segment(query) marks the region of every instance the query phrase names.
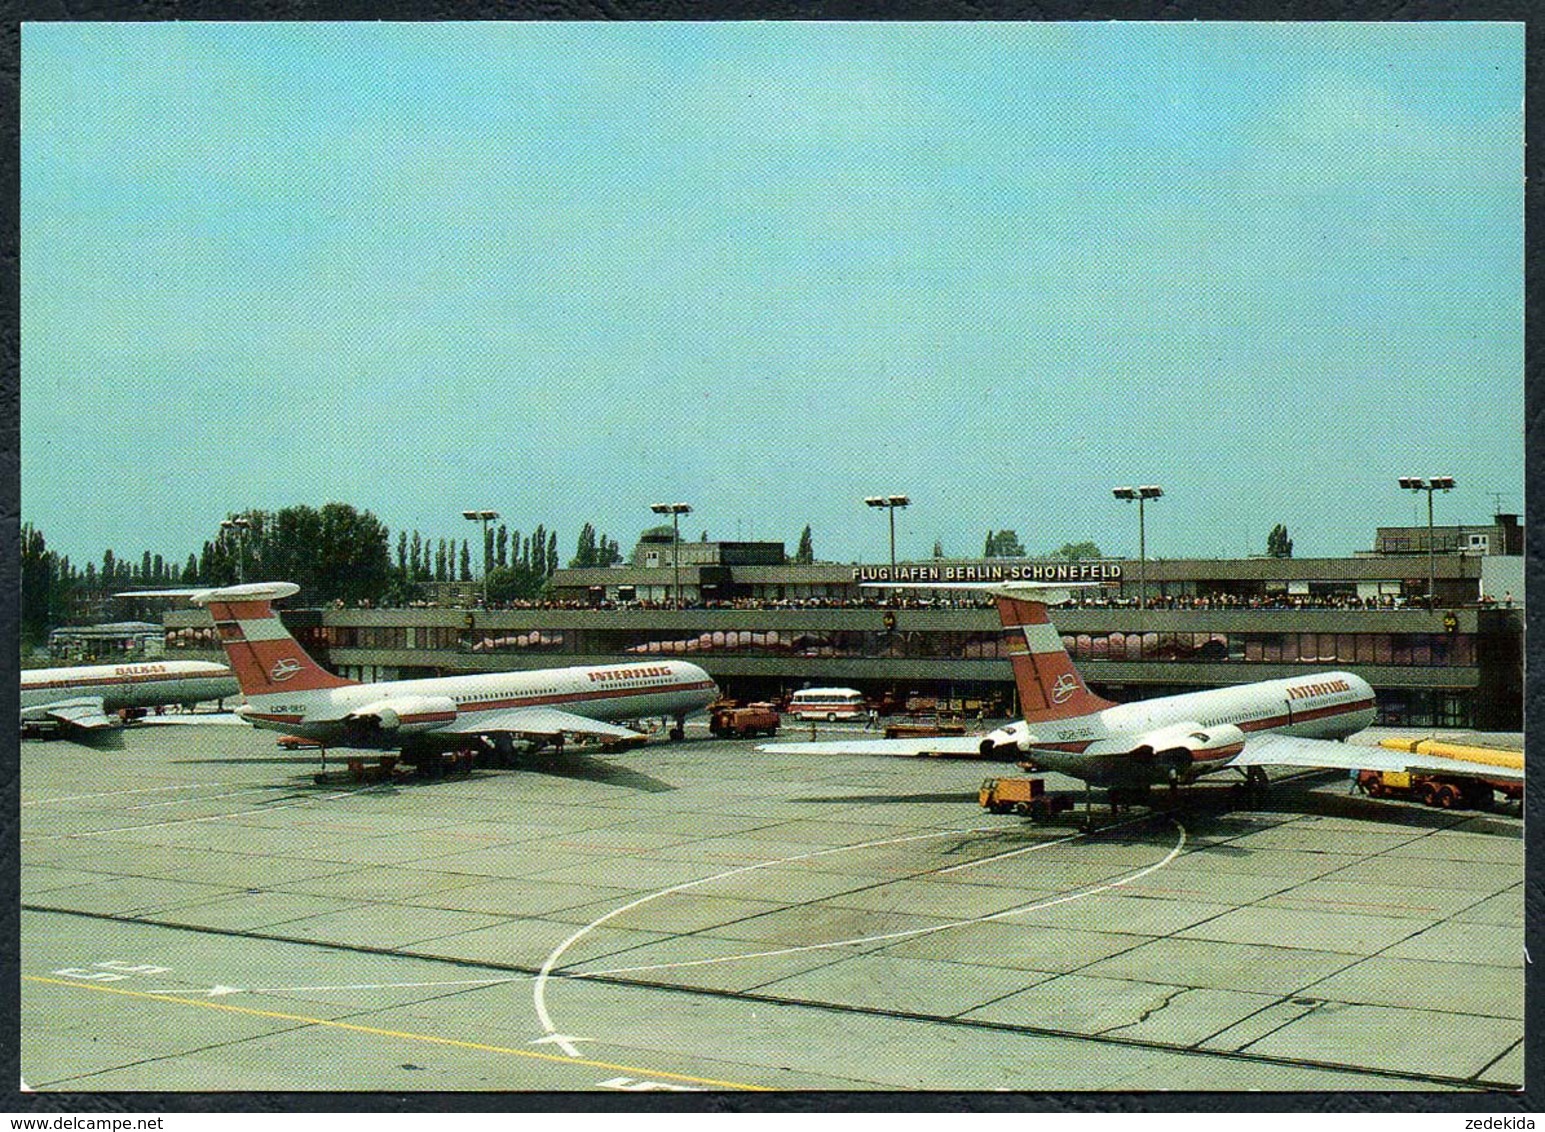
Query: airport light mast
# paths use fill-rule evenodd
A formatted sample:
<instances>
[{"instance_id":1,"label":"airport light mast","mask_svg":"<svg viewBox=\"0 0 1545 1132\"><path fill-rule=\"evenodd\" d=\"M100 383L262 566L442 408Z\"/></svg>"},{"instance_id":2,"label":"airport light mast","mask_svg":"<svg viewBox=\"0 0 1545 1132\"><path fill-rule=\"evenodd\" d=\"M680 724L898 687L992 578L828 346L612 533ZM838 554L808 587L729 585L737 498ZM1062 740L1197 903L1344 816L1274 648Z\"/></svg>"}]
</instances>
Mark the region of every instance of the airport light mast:
<instances>
[{"instance_id":1,"label":"airport light mast","mask_svg":"<svg viewBox=\"0 0 1545 1132\"><path fill-rule=\"evenodd\" d=\"M1434 522L1433 503L1433 492L1439 490L1447 492L1453 489L1456 480L1451 476L1433 476L1427 479L1418 477L1402 476L1398 481L1401 488L1418 492L1425 491L1428 496L1428 533L1427 546L1429 562L1428 608L1435 608L1436 603L1435 586Z\"/></svg>"},{"instance_id":2,"label":"airport light mast","mask_svg":"<svg viewBox=\"0 0 1545 1132\"><path fill-rule=\"evenodd\" d=\"M1136 488L1120 487L1113 489L1113 496L1117 499L1129 502L1135 499L1139 506L1139 613L1145 607L1146 597L1146 561L1144 505L1147 500L1159 498L1164 494L1162 487L1155 485L1144 485Z\"/></svg>"},{"instance_id":3,"label":"airport light mast","mask_svg":"<svg viewBox=\"0 0 1545 1132\"><path fill-rule=\"evenodd\" d=\"M244 583L244 555L246 536L252 525L250 519L242 517L221 520L220 527L222 531L236 531L235 537L238 545L238 584Z\"/></svg>"},{"instance_id":4,"label":"airport light mast","mask_svg":"<svg viewBox=\"0 0 1545 1132\"><path fill-rule=\"evenodd\" d=\"M685 503L660 503L651 505L651 511L658 514L668 514L672 517L673 539L672 557L674 578L673 583L675 609L679 611L681 607L679 575L679 552L680 548L679 525L679 515L691 513L692 507Z\"/></svg>"},{"instance_id":5,"label":"airport light mast","mask_svg":"<svg viewBox=\"0 0 1545 1132\"><path fill-rule=\"evenodd\" d=\"M488 523L499 518L499 512L492 510L463 510L463 517L468 520L481 522L483 531L484 569L482 573L482 601L485 609L488 603L487 579L490 567L489 554Z\"/></svg>"},{"instance_id":6,"label":"airport light mast","mask_svg":"<svg viewBox=\"0 0 1545 1132\"><path fill-rule=\"evenodd\" d=\"M896 579L895 528L895 509L909 507L910 501L909 496L901 495L866 497L864 501L870 507L887 509L889 516L890 570L890 581L894 583Z\"/></svg>"}]
</instances>

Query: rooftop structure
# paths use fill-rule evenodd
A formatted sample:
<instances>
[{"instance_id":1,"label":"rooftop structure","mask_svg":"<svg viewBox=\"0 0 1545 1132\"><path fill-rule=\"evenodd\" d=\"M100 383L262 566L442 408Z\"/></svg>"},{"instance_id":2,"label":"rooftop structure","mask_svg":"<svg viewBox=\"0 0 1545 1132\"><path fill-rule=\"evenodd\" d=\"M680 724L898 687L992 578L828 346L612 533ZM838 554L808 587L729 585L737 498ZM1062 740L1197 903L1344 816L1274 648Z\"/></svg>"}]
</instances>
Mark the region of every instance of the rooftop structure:
<instances>
[{"instance_id":1,"label":"rooftop structure","mask_svg":"<svg viewBox=\"0 0 1545 1132\"><path fill-rule=\"evenodd\" d=\"M1497 514L1490 523L1476 525L1436 526L1432 528L1433 550L1438 554L1502 555L1519 556L1523 555L1523 529L1516 514ZM1426 554L1428 549L1428 527L1412 525L1377 528L1372 554L1390 556Z\"/></svg>"}]
</instances>

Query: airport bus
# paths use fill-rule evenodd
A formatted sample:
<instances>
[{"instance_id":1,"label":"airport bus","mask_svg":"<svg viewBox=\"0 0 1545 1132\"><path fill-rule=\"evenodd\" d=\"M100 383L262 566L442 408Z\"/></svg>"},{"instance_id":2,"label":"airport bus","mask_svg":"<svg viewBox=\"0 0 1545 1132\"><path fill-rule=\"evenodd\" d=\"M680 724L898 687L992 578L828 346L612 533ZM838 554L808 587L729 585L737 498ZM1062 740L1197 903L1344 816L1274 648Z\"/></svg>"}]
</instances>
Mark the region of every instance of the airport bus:
<instances>
[{"instance_id":1,"label":"airport bus","mask_svg":"<svg viewBox=\"0 0 1545 1132\"><path fill-rule=\"evenodd\" d=\"M823 719L830 722L840 719L863 719L867 713L867 704L862 693L852 688L811 688L796 692L790 700L788 711L802 720Z\"/></svg>"}]
</instances>

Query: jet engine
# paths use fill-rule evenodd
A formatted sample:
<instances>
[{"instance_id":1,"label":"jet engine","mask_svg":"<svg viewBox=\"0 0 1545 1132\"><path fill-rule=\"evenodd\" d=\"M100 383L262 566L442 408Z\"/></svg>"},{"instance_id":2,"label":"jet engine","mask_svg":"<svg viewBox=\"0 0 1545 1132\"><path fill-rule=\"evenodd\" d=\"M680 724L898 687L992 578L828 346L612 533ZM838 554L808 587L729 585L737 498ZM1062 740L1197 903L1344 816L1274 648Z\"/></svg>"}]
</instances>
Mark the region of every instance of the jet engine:
<instances>
[{"instance_id":1,"label":"jet engine","mask_svg":"<svg viewBox=\"0 0 1545 1132\"><path fill-rule=\"evenodd\" d=\"M1020 721L1006 727L997 729L984 736L980 745L980 752L984 757L1001 758L1010 758L1025 752L1029 745L1029 728L1026 722Z\"/></svg>"},{"instance_id":2,"label":"jet engine","mask_svg":"<svg viewBox=\"0 0 1545 1132\"><path fill-rule=\"evenodd\" d=\"M1132 757L1149 761L1162 776L1171 781L1186 781L1207 767L1196 767L1198 763L1215 763L1234 756L1243 747L1245 736L1239 727L1229 724L1206 728L1194 723L1183 723L1141 735L1131 750Z\"/></svg>"},{"instance_id":3,"label":"jet engine","mask_svg":"<svg viewBox=\"0 0 1545 1132\"><path fill-rule=\"evenodd\" d=\"M407 734L431 730L442 725L455 717L457 710L455 702L449 697L432 697L416 696L377 701L354 710L344 717L344 724L351 734L366 738L384 732Z\"/></svg>"}]
</instances>

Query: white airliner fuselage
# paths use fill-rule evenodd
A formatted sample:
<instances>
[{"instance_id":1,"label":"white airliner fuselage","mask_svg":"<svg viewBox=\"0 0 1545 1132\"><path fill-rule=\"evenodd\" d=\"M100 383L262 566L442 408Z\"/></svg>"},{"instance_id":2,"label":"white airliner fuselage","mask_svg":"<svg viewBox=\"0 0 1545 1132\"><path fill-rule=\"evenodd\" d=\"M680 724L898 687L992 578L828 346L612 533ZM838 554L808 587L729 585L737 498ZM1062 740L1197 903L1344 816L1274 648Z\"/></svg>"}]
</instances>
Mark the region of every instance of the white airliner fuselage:
<instances>
[{"instance_id":1,"label":"white airliner fuselage","mask_svg":"<svg viewBox=\"0 0 1545 1132\"><path fill-rule=\"evenodd\" d=\"M1169 780L1185 781L1225 765L1241 752L1247 735L1260 732L1322 740L1343 739L1371 725L1375 717L1374 692L1363 679L1347 672L1327 672L1305 677L1256 682L1235 687L1200 691L1112 706L1085 715L1034 723L1021 721L988 734L980 741L982 754L1015 757L1026 753L1036 765L1107 785L1139 786Z\"/></svg>"},{"instance_id":2,"label":"white airliner fuselage","mask_svg":"<svg viewBox=\"0 0 1545 1132\"><path fill-rule=\"evenodd\" d=\"M1356 747L1337 742L1369 726L1375 720L1375 693L1364 679L1346 671L1319 672L1116 705L1091 691L1080 676L1047 609L1069 597L1064 585L1028 581L909 584L908 588L979 590L994 596L1002 627L1002 647L1013 672L1023 719L982 736L769 744L759 749L827 754L949 753L1018 761L1111 789L1111 799L1141 797L1152 785L1184 783L1217 770L1236 769L1259 781L1269 766L1466 773L1464 765L1451 758Z\"/></svg>"},{"instance_id":3,"label":"white airliner fuselage","mask_svg":"<svg viewBox=\"0 0 1545 1132\"><path fill-rule=\"evenodd\" d=\"M404 736L431 738L434 732L456 722L457 730L445 736L451 745L465 745L466 737L486 721L491 731L500 730L499 717L513 709L551 709L577 712L594 721L628 721L682 716L702 709L718 695L713 681L701 668L685 662L664 661L647 664L599 665L503 673L376 682L292 693L274 692L255 695L236 713L254 725L323 741L340 739L343 729L362 739L370 730L346 727L347 721L389 716L378 730L381 747L400 746Z\"/></svg>"},{"instance_id":4,"label":"white airliner fuselage","mask_svg":"<svg viewBox=\"0 0 1545 1132\"><path fill-rule=\"evenodd\" d=\"M227 666L211 662L179 660L24 670L20 677L21 720L53 718L62 723L86 729L99 729L113 724L107 714L124 710L175 704L190 704L235 697L239 691L235 675Z\"/></svg>"},{"instance_id":5,"label":"white airliner fuselage","mask_svg":"<svg viewBox=\"0 0 1545 1132\"><path fill-rule=\"evenodd\" d=\"M674 718L673 737L681 738L684 718L715 700L719 690L703 668L681 661L587 665L556 669L360 683L325 671L295 640L272 607L272 602L299 592L296 584L276 581L194 591L174 591L207 608L247 702L238 714L255 726L284 731L331 746L401 751L406 756L469 748L485 742L507 752L516 738L536 744L561 743L567 735L613 740L639 739L640 733L612 721Z\"/></svg>"}]
</instances>

